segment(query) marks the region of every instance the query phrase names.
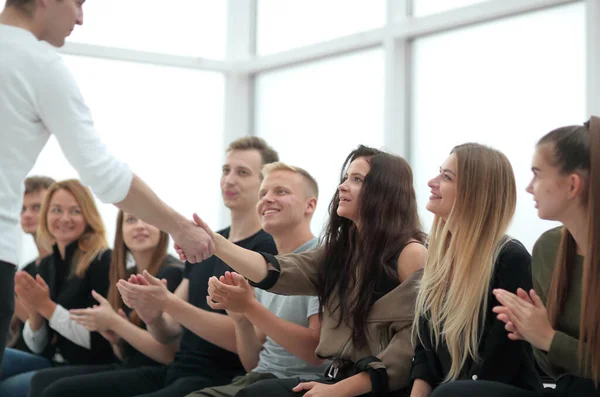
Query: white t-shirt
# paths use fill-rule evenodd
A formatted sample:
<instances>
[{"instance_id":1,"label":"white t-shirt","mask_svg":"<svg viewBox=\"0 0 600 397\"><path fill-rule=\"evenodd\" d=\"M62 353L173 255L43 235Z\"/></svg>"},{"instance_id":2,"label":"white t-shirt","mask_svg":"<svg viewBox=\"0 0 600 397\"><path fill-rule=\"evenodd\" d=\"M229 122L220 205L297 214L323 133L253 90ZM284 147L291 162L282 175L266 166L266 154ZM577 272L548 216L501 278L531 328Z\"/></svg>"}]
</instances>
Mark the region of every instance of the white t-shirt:
<instances>
[{"instance_id":1,"label":"white t-shirt","mask_svg":"<svg viewBox=\"0 0 600 397\"><path fill-rule=\"evenodd\" d=\"M280 378L299 377L304 380L316 379L323 374L329 363L316 366L307 363L289 352L271 338L267 337L259 356L258 366L252 372L270 373ZM256 289L256 297L265 307L279 317L287 321L301 326L309 327L309 317L319 314L319 299L315 296L290 296L278 295L262 290ZM316 248L318 244L318 238L313 238L294 251L294 253L301 253Z\"/></svg>"},{"instance_id":2,"label":"white t-shirt","mask_svg":"<svg viewBox=\"0 0 600 397\"><path fill-rule=\"evenodd\" d=\"M50 136L54 133L66 158L79 174L81 181L92 188L95 195L104 202L112 203L122 201L129 191L133 174L127 165L114 157L102 142L95 130L90 112L84 101L76 83L57 51L46 43L41 42L28 30L0 24L0 261L17 264L18 223L24 190L24 180Z\"/></svg>"}]
</instances>

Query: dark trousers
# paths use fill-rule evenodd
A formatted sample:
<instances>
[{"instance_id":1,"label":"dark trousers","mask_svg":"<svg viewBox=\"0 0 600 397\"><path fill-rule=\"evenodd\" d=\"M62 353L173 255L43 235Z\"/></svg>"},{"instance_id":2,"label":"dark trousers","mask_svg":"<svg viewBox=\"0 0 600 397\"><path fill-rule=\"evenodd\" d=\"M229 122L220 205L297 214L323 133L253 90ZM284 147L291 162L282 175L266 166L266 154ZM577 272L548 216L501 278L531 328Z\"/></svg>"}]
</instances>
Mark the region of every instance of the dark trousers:
<instances>
[{"instance_id":1,"label":"dark trousers","mask_svg":"<svg viewBox=\"0 0 600 397\"><path fill-rule=\"evenodd\" d=\"M167 371L165 367L143 367L133 369L112 371L78 376L62 379L52 383L43 393L43 397L112 397L183 397L192 392L209 387L230 383L234 375L224 371L208 369L204 371L200 371L195 375L180 377L167 382Z\"/></svg>"},{"instance_id":2,"label":"dark trousers","mask_svg":"<svg viewBox=\"0 0 600 397\"><path fill-rule=\"evenodd\" d=\"M122 365L118 364L108 364L106 365L90 365L68 366L62 366L44 369L37 371L31 380L28 397L41 397L46 388L55 382L63 379L83 375L92 374L122 369Z\"/></svg>"},{"instance_id":3,"label":"dark trousers","mask_svg":"<svg viewBox=\"0 0 600 397\"><path fill-rule=\"evenodd\" d=\"M16 268L15 265L2 261L0 261L0 365L1 365L8 336L10 322L14 311L14 276Z\"/></svg>"},{"instance_id":4,"label":"dark trousers","mask_svg":"<svg viewBox=\"0 0 600 397\"><path fill-rule=\"evenodd\" d=\"M477 397L481 396L490 397L594 397L600 396L600 394L594 387L591 381L567 375L558 380L556 389L545 389L542 393L538 393L522 389L509 385L501 383L481 380L474 381L468 380L455 381L441 385L434 390L431 397Z\"/></svg>"},{"instance_id":5,"label":"dark trousers","mask_svg":"<svg viewBox=\"0 0 600 397\"><path fill-rule=\"evenodd\" d=\"M288 378L284 379L278 379L262 380L239 391L234 397L269 397L302 396L307 392L294 392L293 388L303 381L298 378ZM401 397L408 396L407 391L396 391L382 395L388 397ZM332 384L335 382L324 379L319 379L318 382L326 384ZM363 396L371 396L371 394L367 394Z\"/></svg>"},{"instance_id":6,"label":"dark trousers","mask_svg":"<svg viewBox=\"0 0 600 397\"><path fill-rule=\"evenodd\" d=\"M251 372L246 375L234 378L230 384L207 388L189 394L185 397L233 397L241 390L251 385L266 379L278 379L275 375L268 373Z\"/></svg>"}]
</instances>

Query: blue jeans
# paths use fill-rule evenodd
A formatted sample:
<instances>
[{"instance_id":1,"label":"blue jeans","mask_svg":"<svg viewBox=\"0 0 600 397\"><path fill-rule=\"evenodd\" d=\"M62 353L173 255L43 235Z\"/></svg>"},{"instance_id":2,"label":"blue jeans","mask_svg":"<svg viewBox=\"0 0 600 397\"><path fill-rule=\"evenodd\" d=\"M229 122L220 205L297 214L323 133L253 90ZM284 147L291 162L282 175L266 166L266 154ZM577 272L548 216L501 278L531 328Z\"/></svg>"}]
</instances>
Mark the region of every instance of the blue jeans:
<instances>
[{"instance_id":1,"label":"blue jeans","mask_svg":"<svg viewBox=\"0 0 600 397\"><path fill-rule=\"evenodd\" d=\"M52 367L52 362L44 357L10 348L5 350L0 377L0 396L5 397L26 397L29 391L31 379L37 370Z\"/></svg>"}]
</instances>

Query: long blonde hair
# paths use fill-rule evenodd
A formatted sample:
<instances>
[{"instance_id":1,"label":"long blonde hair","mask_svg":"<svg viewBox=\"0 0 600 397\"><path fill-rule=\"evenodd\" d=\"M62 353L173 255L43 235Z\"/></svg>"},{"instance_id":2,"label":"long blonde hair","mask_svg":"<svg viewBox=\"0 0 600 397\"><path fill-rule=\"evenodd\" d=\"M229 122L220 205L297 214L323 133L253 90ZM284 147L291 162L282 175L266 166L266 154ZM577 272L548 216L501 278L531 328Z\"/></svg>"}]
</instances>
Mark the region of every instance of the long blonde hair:
<instances>
[{"instance_id":1,"label":"long blonde hair","mask_svg":"<svg viewBox=\"0 0 600 397\"><path fill-rule=\"evenodd\" d=\"M478 347L481 335L480 327L485 321L489 290L496 259L505 239L505 234L516 208L516 185L512 166L504 154L491 148L475 143L468 143L455 147L452 151L457 160L456 193L454 205L446 221L436 215L429 239L428 253L420 288L417 299L413 335L419 336L419 320L423 316L427 319L433 345L438 347L444 339L452 359L451 368L444 381L457 380L468 358L478 361Z\"/></svg>"},{"instance_id":2,"label":"long blonde hair","mask_svg":"<svg viewBox=\"0 0 600 397\"><path fill-rule=\"evenodd\" d=\"M71 179L53 183L49 188L44 198L41 211L42 215L38 231L39 241L44 242L45 248L51 251L51 247L48 242L55 240L49 230L47 218L50 204L52 198L55 193L60 190L66 190L74 196L81 209L84 218L86 223L86 228L83 234L78 241L78 249L73 260L76 265L74 274L79 277L83 277L87 269L94 258L108 248L105 227L96 205L92 194L90 190L75 179Z\"/></svg>"}]
</instances>

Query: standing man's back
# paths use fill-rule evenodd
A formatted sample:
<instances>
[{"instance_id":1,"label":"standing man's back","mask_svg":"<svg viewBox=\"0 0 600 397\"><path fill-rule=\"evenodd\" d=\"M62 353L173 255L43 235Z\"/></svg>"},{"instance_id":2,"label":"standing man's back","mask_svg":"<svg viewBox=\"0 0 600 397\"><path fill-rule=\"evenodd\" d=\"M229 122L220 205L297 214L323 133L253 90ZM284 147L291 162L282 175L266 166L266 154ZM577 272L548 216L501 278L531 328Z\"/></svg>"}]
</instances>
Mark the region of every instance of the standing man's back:
<instances>
[{"instance_id":1,"label":"standing man's back","mask_svg":"<svg viewBox=\"0 0 600 397\"><path fill-rule=\"evenodd\" d=\"M125 164L116 160L102 143L94 131L85 131L85 127L94 130L90 114L72 77L59 54L47 44L37 39L31 32L17 27L0 24L0 104L0 118L1 122L0 135L0 220L0 260L17 264L16 250L19 215L24 189L23 181L52 133L56 136L68 160L78 171L83 182L94 187L94 193L105 202L121 201L127 194L133 176Z\"/></svg>"},{"instance_id":2,"label":"standing man's back","mask_svg":"<svg viewBox=\"0 0 600 397\"><path fill-rule=\"evenodd\" d=\"M83 183L90 186L95 194L104 202L113 203L122 209L172 235L176 244L191 252L192 263L201 261L212 254L214 247L211 239L201 228L169 207L140 179L134 175L127 165L112 156L95 131L90 112L84 102L76 83L57 52L42 40L56 47L61 47L76 25L83 24L83 0L6 0L6 5L0 16L0 321L0 364L2 359L10 320L14 306L14 274L18 259L16 254L19 215L24 189L23 180L32 167L51 134L55 135L65 156L78 173Z\"/></svg>"}]
</instances>

